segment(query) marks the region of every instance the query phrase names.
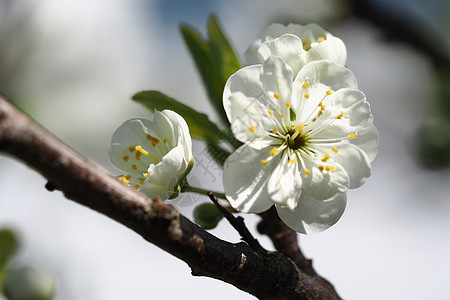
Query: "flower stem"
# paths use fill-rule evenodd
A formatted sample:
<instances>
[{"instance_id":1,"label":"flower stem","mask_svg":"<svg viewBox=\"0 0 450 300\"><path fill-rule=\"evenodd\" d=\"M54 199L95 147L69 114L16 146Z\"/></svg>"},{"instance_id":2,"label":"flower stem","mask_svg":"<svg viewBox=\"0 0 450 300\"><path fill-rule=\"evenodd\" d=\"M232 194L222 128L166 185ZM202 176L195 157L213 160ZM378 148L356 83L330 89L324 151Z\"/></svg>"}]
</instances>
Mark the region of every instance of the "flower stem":
<instances>
[{"instance_id":1,"label":"flower stem","mask_svg":"<svg viewBox=\"0 0 450 300\"><path fill-rule=\"evenodd\" d=\"M201 188L191 186L186 182L181 188L181 192L188 192L195 193L203 195L208 196L208 193L212 191L205 190ZM224 199L226 200L225 194L217 192L211 192L218 198Z\"/></svg>"}]
</instances>

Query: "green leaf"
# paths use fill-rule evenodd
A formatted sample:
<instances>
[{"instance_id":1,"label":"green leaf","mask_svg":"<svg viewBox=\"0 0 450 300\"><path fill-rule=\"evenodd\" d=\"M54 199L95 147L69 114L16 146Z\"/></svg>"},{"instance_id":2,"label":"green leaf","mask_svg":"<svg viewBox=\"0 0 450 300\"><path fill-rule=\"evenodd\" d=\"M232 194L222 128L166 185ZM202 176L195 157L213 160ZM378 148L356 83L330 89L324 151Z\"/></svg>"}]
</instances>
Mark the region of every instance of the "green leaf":
<instances>
[{"instance_id":1,"label":"green leaf","mask_svg":"<svg viewBox=\"0 0 450 300\"><path fill-rule=\"evenodd\" d=\"M200 226L205 229L212 229L216 227L218 223L223 217L223 215L217 207L213 204L208 203L204 203L195 207L193 214L195 222Z\"/></svg>"},{"instance_id":2,"label":"green leaf","mask_svg":"<svg viewBox=\"0 0 450 300\"><path fill-rule=\"evenodd\" d=\"M0 287L1 285L5 269L5 267L10 258L15 254L18 248L19 243L17 238L15 234L12 230L6 229L2 229L4 230L0 230Z\"/></svg>"},{"instance_id":3,"label":"green leaf","mask_svg":"<svg viewBox=\"0 0 450 300\"><path fill-rule=\"evenodd\" d=\"M225 124L229 123L223 108L222 99L223 90L226 82L229 77L240 68L240 63L231 46L224 34L215 16L211 16L208 22L208 39L204 39L197 30L188 25L183 24L179 27L183 38L193 58L206 89L210 101L216 111Z\"/></svg>"},{"instance_id":4,"label":"green leaf","mask_svg":"<svg viewBox=\"0 0 450 300\"><path fill-rule=\"evenodd\" d=\"M174 111L181 115L186 121L189 127L191 136L198 139L206 139L210 141L218 141L221 134L220 129L212 122L211 122L206 114L197 112L197 111L182 103L157 91L143 91L134 95L132 99L148 108L152 113L155 109L161 111L165 109L169 109Z\"/></svg>"}]
</instances>

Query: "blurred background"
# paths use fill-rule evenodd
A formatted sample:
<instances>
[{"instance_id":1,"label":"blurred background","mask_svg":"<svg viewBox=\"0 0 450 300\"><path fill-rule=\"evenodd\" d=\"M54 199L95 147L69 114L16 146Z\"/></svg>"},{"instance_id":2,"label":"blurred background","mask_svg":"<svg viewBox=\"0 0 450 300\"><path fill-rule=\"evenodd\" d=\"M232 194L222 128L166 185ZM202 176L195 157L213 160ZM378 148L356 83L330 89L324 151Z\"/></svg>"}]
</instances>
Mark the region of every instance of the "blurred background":
<instances>
[{"instance_id":1,"label":"blurred background","mask_svg":"<svg viewBox=\"0 0 450 300\"><path fill-rule=\"evenodd\" d=\"M348 56L347 66L356 74L361 89L368 97L380 135L380 152L373 164L373 175L362 188L348 192L348 208L335 227L315 236L299 236L302 249L313 261L317 271L332 282L343 299L450 299L450 169L450 2L443 0L424 1L390 0L300 0L264 1L210 0L136 0L130 1L108 0L0 0L0 92L69 145L115 174L120 174L109 162L107 155L112 131L125 120L134 117L149 117L148 111L130 100L132 94L145 89L159 90L210 115L210 119L218 120L212 109L206 103L206 94L178 30L180 22L188 23L203 31L210 12L217 14L237 53L242 56L248 45L272 22L318 23L342 39L347 44ZM57 287L54 300L179 299L255 299L232 286L213 279L192 277L187 265L144 240L140 236L100 214L65 199L60 192L47 192L43 177L16 160L0 154L0 228L13 228L20 238L20 251L11 263L33 265L55 277ZM220 170L206 156L204 143L195 141L196 166L190 176L190 182L212 190L222 191ZM195 205L208 200L199 196L185 195L171 201L190 218ZM231 242L239 242L239 235L223 220L212 233ZM266 248L274 249L267 238L256 234L257 216L245 215L246 223Z\"/></svg>"}]
</instances>

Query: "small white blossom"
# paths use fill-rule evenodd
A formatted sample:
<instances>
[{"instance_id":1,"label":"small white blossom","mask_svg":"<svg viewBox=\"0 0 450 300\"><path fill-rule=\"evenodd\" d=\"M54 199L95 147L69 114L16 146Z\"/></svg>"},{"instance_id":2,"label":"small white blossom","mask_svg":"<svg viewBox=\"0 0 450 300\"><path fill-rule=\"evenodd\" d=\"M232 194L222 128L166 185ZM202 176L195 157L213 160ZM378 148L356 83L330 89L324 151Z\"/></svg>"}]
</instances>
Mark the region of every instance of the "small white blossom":
<instances>
[{"instance_id":1,"label":"small white blossom","mask_svg":"<svg viewBox=\"0 0 450 300\"><path fill-rule=\"evenodd\" d=\"M345 65L347 56L345 45L342 40L334 36L315 24L309 24L304 26L296 24L290 24L286 26L279 24L271 24L263 34L260 40L255 41L248 49L245 54L248 64L259 64L264 62L268 57L273 55L283 58L293 71L294 78L305 64L312 61L324 60L330 60L341 65Z\"/></svg>"},{"instance_id":2,"label":"small white blossom","mask_svg":"<svg viewBox=\"0 0 450 300\"><path fill-rule=\"evenodd\" d=\"M171 110L165 110L161 112L155 111L152 120L140 119L132 119L125 122L113 133L109 155L111 161L116 167L126 173L118 179L151 197L160 196L164 199L176 197L179 192L178 182L185 177L193 166L192 143L187 124L181 116Z\"/></svg>"},{"instance_id":3,"label":"small white blossom","mask_svg":"<svg viewBox=\"0 0 450 300\"><path fill-rule=\"evenodd\" d=\"M223 182L226 196L234 208L243 212L261 213L275 204L279 215L286 224L298 232L309 234L325 230L339 220L346 206L346 191L361 186L371 174L370 162L376 157L378 146L378 133L373 124L373 118L364 94L358 90L355 77L347 68L330 61L321 61L306 63L295 78L292 68L279 57L271 56L262 64L248 66L239 70L229 78L224 91L224 107L232 127L233 135L244 144L231 155L224 164Z\"/></svg>"}]
</instances>

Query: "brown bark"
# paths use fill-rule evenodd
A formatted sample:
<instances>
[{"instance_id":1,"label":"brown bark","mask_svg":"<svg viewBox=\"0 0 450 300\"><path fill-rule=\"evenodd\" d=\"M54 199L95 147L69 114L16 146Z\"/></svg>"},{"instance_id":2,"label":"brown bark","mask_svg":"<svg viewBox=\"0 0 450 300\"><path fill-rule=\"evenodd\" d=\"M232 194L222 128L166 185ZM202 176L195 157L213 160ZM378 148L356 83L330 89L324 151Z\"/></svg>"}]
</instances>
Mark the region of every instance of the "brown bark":
<instances>
[{"instance_id":1,"label":"brown bark","mask_svg":"<svg viewBox=\"0 0 450 300\"><path fill-rule=\"evenodd\" d=\"M261 299L339 299L332 286L309 269L284 255L279 252L269 252L263 249L255 250L243 242L234 244L221 240L202 229L179 213L172 205L167 205L160 199L151 199L123 184L98 165L85 158L64 144L9 103L0 97L0 151L7 153L21 160L44 176L50 182L45 186L50 190L61 190L67 198L103 214L130 228L148 241L186 262L191 267L193 276L206 276L218 279L231 284Z\"/></svg>"}]
</instances>

